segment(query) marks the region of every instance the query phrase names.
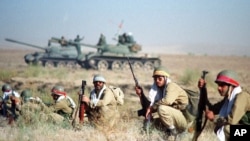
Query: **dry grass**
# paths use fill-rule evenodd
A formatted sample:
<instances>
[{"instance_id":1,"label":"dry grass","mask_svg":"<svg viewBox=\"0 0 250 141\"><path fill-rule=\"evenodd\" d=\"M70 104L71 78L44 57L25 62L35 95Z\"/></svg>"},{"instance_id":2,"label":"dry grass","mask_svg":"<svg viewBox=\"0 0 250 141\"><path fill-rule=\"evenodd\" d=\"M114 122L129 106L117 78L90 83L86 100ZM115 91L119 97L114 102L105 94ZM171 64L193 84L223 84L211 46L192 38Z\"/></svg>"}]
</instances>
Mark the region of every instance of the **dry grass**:
<instances>
[{"instance_id":1,"label":"dry grass","mask_svg":"<svg viewBox=\"0 0 250 141\"><path fill-rule=\"evenodd\" d=\"M76 93L80 88L82 79L87 80L87 88L89 91L92 87L92 78L94 74L101 73L106 77L109 85L115 85L119 86L124 90L126 98L125 97L126 102L124 106L120 107L122 112L123 117L117 127L110 131L101 131L87 125L83 127L80 131L75 131L70 127L66 128L46 124L42 124L37 128L33 129L32 126L22 127L23 128L4 126L1 124L0 130L1 134L0 141L5 140L26 140L73 140L90 140L103 141L124 140L137 141L156 140L161 141L163 134L162 133L154 129L149 139L146 134L141 132L142 122L143 118L133 117L132 118L131 113L140 108L138 97L134 93L134 82L130 70L120 71L115 72L111 71L99 72L95 70L91 70L79 69L75 70L61 69L48 69L41 67L31 67L26 65L23 59L24 54L34 52L30 50L12 50L0 49L0 65L1 69L0 84L9 83L20 93L25 88L30 88L37 95L47 100L50 89L56 84L60 84L64 86L69 95L71 95L76 101L77 97ZM184 87L197 90L196 86L197 80L200 76L202 70L209 70L209 75L207 76L209 97L215 102L220 98L217 93L216 87L213 82L217 73L223 69L231 69L239 73L241 85L245 88L250 88L250 74L249 70L250 64L250 58L245 57L227 56L206 56L184 55L168 55L166 54L161 56L163 66L167 67L171 75L172 80L180 84ZM136 71L135 73L139 82L147 93L152 82L152 72L140 71ZM200 140L206 140L213 141L217 140L212 131L212 123L209 124L203 133L200 137ZM184 135L180 135L180 140L189 140L189 138Z\"/></svg>"}]
</instances>

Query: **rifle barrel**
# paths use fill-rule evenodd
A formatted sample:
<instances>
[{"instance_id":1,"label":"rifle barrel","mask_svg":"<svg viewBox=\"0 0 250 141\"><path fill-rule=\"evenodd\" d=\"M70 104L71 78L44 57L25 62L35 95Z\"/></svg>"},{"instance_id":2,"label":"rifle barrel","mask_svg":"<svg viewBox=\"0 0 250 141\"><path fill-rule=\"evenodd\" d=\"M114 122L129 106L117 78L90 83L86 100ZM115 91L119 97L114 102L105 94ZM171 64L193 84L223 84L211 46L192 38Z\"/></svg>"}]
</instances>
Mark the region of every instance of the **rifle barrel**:
<instances>
[{"instance_id":1,"label":"rifle barrel","mask_svg":"<svg viewBox=\"0 0 250 141\"><path fill-rule=\"evenodd\" d=\"M205 123L202 122L203 112L205 110L206 110L207 93L207 90L205 85L203 85L205 86L200 89L200 96L198 104L198 113L196 119L196 128L195 133L193 139L193 141L197 141L197 140L204 128L206 124L207 120L207 117L204 122ZM203 70L205 71L202 71L201 79L205 79L205 77L208 72L208 71ZM203 127L202 124L203 123Z\"/></svg>"},{"instance_id":2,"label":"rifle barrel","mask_svg":"<svg viewBox=\"0 0 250 141\"><path fill-rule=\"evenodd\" d=\"M149 107L150 103L150 102L144 94L144 93L141 87L140 86L138 81L136 77L135 76L133 69L133 68L130 62L129 57L127 57L130 68L131 71L135 82L136 87L140 87L142 91L140 98L140 100L142 108L141 110L138 110L138 116L145 116L146 114L147 108Z\"/></svg>"},{"instance_id":3,"label":"rifle barrel","mask_svg":"<svg viewBox=\"0 0 250 141\"><path fill-rule=\"evenodd\" d=\"M130 68L133 76L134 82L135 80L135 85L138 86L139 86L139 84L137 78L135 76L133 68L131 63L129 59L129 57L127 57Z\"/></svg>"}]
</instances>

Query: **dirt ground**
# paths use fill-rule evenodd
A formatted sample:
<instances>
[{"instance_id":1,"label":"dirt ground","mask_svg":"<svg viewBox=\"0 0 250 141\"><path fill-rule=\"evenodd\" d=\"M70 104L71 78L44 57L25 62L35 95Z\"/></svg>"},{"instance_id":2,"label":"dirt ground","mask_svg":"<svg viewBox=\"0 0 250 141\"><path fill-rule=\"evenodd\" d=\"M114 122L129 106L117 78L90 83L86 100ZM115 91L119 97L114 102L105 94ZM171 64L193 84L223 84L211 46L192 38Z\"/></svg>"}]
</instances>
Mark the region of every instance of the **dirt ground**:
<instances>
[{"instance_id":1,"label":"dirt ground","mask_svg":"<svg viewBox=\"0 0 250 141\"><path fill-rule=\"evenodd\" d=\"M215 78L218 72L224 69L230 69L236 71L239 75L241 84L246 88L250 88L248 82L250 82L250 71L249 73L250 65L250 57L240 56L215 56L185 55L159 54L162 61L162 65L167 68L171 75L172 79L176 79L180 76L187 70L197 70L199 73L203 70L208 70L211 78ZM33 50L28 50L8 49L0 49L0 67L3 69L21 69L27 67L27 65L24 61L24 55L26 54L36 52ZM120 72L116 72L108 71L108 76L120 75L121 78L129 76L132 76L129 69L125 74ZM133 83L133 79L129 81L119 81L119 83ZM144 78L137 78L144 80L145 76L140 75L141 72L137 72L139 77L143 77ZM98 71L92 70L88 70L94 73L98 73ZM146 72L146 74L151 75L152 72ZM77 71L85 71L85 69L81 69ZM146 79L146 81L151 81L151 77L150 79ZM86 78L90 80L92 78ZM89 76L92 77L92 75ZM109 80L112 81L112 79ZM28 79L30 78L25 78ZM118 82L113 82L116 83ZM147 82L150 83L152 82Z\"/></svg>"},{"instance_id":2,"label":"dirt ground","mask_svg":"<svg viewBox=\"0 0 250 141\"><path fill-rule=\"evenodd\" d=\"M250 57L242 56L220 56L182 55L164 54L160 54L161 64L169 71L171 79L177 83L181 83L179 79L188 70L193 70L200 75L203 70L209 71L208 77L214 81L218 72L224 69L230 69L235 71L239 74L239 78L241 86L249 91L250 87L250 74L249 70L250 66ZM17 85L22 84L22 87L18 88L20 91L24 88L31 87L37 87L36 89L47 87L47 86L51 88L53 85L59 83L69 88L72 87L76 88L81 86L81 82L83 79L87 81L87 87L92 88L92 78L94 74L100 73L106 77L108 84L113 85L118 85L124 89L125 93L132 95L134 94L134 80L130 71L131 70L119 71L110 71L100 72L96 70L87 70L83 68L74 70L70 70L59 80L50 76L46 77L24 77L26 78L18 77L14 77L11 82ZM34 50L12 49L0 49L0 67L4 70L16 70L18 73L18 70L27 71L24 69L29 66L25 63L24 58L25 54L36 52ZM145 92L147 93L152 82L152 72L144 71L135 71L135 74L140 84L140 85L144 86ZM219 99L220 97L217 92L216 88L210 89L208 85L209 98ZM199 91L197 90L196 81L190 86L187 86L191 89ZM0 80L0 85L7 83L2 80ZM48 72L57 71L60 69L54 69ZM137 100L137 97L133 97Z\"/></svg>"}]
</instances>

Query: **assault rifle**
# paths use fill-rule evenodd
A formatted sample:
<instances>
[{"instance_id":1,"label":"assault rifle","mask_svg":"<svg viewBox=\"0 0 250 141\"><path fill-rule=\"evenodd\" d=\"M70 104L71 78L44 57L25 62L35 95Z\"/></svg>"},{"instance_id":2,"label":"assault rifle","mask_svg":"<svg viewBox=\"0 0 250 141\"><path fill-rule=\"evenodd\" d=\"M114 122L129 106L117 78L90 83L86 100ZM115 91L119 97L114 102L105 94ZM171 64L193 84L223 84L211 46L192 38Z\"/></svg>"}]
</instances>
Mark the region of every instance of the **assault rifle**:
<instances>
[{"instance_id":1,"label":"assault rifle","mask_svg":"<svg viewBox=\"0 0 250 141\"><path fill-rule=\"evenodd\" d=\"M132 66L128 57L127 57L131 72L132 72L133 78L135 82L135 86L141 89L142 91L140 98L140 102L141 102L142 109L138 110L137 112L138 116L144 116L144 117L146 116L147 108L149 107L150 103L150 102L145 95L141 86L140 86L138 81L136 77L135 76Z\"/></svg>"},{"instance_id":2,"label":"assault rifle","mask_svg":"<svg viewBox=\"0 0 250 141\"><path fill-rule=\"evenodd\" d=\"M75 113L74 118L72 122L72 126L75 127L77 113L79 109L79 122L81 125L84 121L85 106L85 104L86 103L82 102L82 98L84 94L86 83L86 81L84 80L82 80L81 91L79 95L78 105L76 110Z\"/></svg>"},{"instance_id":3,"label":"assault rifle","mask_svg":"<svg viewBox=\"0 0 250 141\"><path fill-rule=\"evenodd\" d=\"M206 104L207 102L207 92L206 85L205 85L201 88L200 89L200 94L198 106L198 113L195 120L196 120L195 125L196 123L195 131L193 139L193 141L197 141L197 140L199 136L203 130L206 124L207 120L207 119L206 117L204 122L203 122L202 121L203 113L206 109L207 110ZM205 80L205 77L208 72L208 71L203 70L205 71L202 71L202 75L201 78ZM203 124L202 126L202 122Z\"/></svg>"}]
</instances>

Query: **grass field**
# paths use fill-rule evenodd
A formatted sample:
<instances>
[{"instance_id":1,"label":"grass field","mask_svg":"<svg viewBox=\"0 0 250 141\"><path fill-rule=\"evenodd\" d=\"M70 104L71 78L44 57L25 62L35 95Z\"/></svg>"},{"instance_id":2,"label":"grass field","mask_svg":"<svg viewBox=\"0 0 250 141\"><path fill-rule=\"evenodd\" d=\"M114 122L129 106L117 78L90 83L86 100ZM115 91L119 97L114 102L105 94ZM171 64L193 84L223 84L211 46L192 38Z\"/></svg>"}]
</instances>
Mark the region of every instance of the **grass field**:
<instances>
[{"instance_id":1,"label":"grass field","mask_svg":"<svg viewBox=\"0 0 250 141\"><path fill-rule=\"evenodd\" d=\"M140 118L131 116L131 112L140 109L139 100L134 91L134 81L130 70L118 71L108 71L100 72L96 70L74 69L76 70L61 68L63 69L55 68L34 67L26 65L23 58L25 54L35 52L31 50L0 49L0 83L1 87L5 83L10 83L19 93L26 88L30 88L34 93L36 95L47 101L51 101L49 96L51 88L56 84L60 84L64 86L67 92L73 99L77 100L77 93L80 89L82 79L87 81L87 90L92 89L92 79L93 75L100 73L105 76L109 86L110 85L120 86L123 90L125 94L125 105L120 107L123 117L118 125L114 129L109 131L105 130L97 130L87 125L83 126L80 130L76 131L69 125L60 125L55 126L50 124L40 123L32 126L16 127L10 127L5 124L6 120L1 117L0 132L1 132L0 141L4 141L6 140L13 141L18 140L22 141L33 140L66 140L80 140L93 141L91 140L102 141L121 141L126 140L133 141L156 140L160 141L163 140L163 133L157 130L153 130L149 137L141 131L143 118ZM220 98L217 92L214 82L217 73L223 69L231 69L235 71L239 74L240 82L242 87L248 89L250 88L250 74L249 70L250 66L250 58L243 56L218 56L182 55L161 54L162 65L168 69L172 79L183 87L198 91L196 85L202 71L205 70L209 71L207 77L209 98L214 102L218 101ZM139 82L143 87L146 94L148 91L150 86L153 81L151 76L152 72L136 70L135 74ZM199 139L203 141L215 141L217 140L213 133L213 123L209 122ZM189 140L189 138L184 135L180 135L178 140Z\"/></svg>"}]
</instances>

